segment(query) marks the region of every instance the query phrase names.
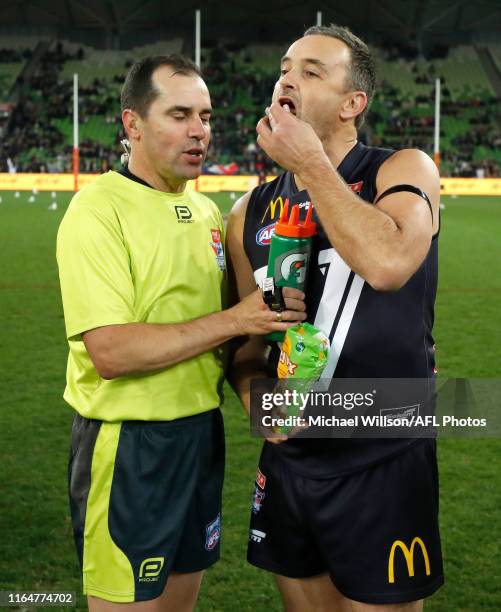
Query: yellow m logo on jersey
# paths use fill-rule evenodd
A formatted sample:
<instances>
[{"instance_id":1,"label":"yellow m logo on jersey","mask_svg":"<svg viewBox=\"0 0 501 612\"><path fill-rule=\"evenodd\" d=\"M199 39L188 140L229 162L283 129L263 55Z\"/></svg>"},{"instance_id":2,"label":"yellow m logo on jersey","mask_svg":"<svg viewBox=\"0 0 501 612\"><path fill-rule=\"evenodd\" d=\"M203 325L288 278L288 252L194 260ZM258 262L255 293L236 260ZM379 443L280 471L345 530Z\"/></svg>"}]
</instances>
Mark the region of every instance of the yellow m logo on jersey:
<instances>
[{"instance_id":1,"label":"yellow m logo on jersey","mask_svg":"<svg viewBox=\"0 0 501 612\"><path fill-rule=\"evenodd\" d=\"M412 542L409 550L405 543L400 540L396 540L391 547L388 564L388 579L389 583L395 583L394 568L394 558L396 549L400 548L404 555L406 562L409 576L414 577L414 550L417 543L421 550L425 564L426 576L430 575L430 566L428 553L426 547L420 537L415 537Z\"/></svg>"},{"instance_id":2,"label":"yellow m logo on jersey","mask_svg":"<svg viewBox=\"0 0 501 612\"><path fill-rule=\"evenodd\" d=\"M270 201L260 222L263 223L269 211L270 213L270 219L273 221L275 218L275 214L278 204L279 206L279 213L278 217L280 217L283 211L284 206L284 202L281 196L279 196L274 200L270 200Z\"/></svg>"}]
</instances>

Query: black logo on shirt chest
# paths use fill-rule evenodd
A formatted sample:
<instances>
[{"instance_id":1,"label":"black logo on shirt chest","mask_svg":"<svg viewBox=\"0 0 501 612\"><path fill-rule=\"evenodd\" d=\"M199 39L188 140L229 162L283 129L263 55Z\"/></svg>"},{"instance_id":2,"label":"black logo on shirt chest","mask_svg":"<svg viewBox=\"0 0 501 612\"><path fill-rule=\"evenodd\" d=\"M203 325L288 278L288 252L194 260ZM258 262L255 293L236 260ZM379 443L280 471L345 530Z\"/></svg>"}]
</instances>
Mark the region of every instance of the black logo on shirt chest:
<instances>
[{"instance_id":1,"label":"black logo on shirt chest","mask_svg":"<svg viewBox=\"0 0 501 612\"><path fill-rule=\"evenodd\" d=\"M190 209L187 205L176 205L175 208L176 215L179 223L192 223L196 221L191 217L193 217L192 213Z\"/></svg>"}]
</instances>

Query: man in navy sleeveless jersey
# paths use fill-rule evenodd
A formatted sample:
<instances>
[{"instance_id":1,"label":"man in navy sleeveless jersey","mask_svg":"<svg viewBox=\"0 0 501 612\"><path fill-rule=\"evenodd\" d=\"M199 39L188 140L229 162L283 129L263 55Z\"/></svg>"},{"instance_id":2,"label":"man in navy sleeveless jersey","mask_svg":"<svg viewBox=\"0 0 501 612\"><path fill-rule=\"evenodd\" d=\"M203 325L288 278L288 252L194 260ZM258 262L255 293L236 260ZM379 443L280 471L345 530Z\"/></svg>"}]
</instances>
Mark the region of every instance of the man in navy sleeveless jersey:
<instances>
[{"instance_id":1,"label":"man in navy sleeveless jersey","mask_svg":"<svg viewBox=\"0 0 501 612\"><path fill-rule=\"evenodd\" d=\"M308 320L329 335L332 347L324 376L342 378L434 378L435 374L434 344L432 334L437 277L437 240L439 228L439 175L431 158L417 150L392 150L363 146L356 138L373 96L375 81L374 63L367 46L347 29L332 25L311 28L285 52L271 103L257 127L259 146L286 171L276 179L247 193L233 207L228 228L228 249L239 300L251 293L266 275L270 238L285 199L298 204L313 202L319 231L314 244L306 296ZM274 573L287 612L322 610L357 611L423 610L423 599L441 587L443 576L438 519L438 481L435 440L425 439L288 439L284 437L265 441L256 477L248 553L250 563ZM276 368L277 350L272 350L266 363L263 339L249 336L236 350L229 376L247 410L250 404L250 379L262 377Z\"/></svg>"}]
</instances>

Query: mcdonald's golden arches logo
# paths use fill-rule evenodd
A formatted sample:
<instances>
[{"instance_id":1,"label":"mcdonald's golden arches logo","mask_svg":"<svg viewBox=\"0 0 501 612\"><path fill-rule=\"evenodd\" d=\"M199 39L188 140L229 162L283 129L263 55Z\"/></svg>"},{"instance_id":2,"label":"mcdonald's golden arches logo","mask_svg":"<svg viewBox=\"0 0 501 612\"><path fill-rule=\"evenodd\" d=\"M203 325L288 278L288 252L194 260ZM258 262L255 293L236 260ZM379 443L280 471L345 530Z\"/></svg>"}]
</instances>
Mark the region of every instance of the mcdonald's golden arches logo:
<instances>
[{"instance_id":1,"label":"mcdonald's golden arches logo","mask_svg":"<svg viewBox=\"0 0 501 612\"><path fill-rule=\"evenodd\" d=\"M426 575L429 576L431 571L428 553L425 545L421 538L416 537L412 540L410 550L405 543L400 540L396 540L393 544L390 551L388 565L388 579L389 583L395 583L394 568L394 562L395 552L397 548L401 549L405 558L409 577L414 577L414 550L417 543L421 550L425 564Z\"/></svg>"},{"instance_id":2,"label":"mcdonald's golden arches logo","mask_svg":"<svg viewBox=\"0 0 501 612\"><path fill-rule=\"evenodd\" d=\"M280 218L284 208L285 203L282 197L280 195L275 199L270 201L261 220L262 224L270 212L270 219L273 221L275 218L277 206L279 207L277 218Z\"/></svg>"}]
</instances>

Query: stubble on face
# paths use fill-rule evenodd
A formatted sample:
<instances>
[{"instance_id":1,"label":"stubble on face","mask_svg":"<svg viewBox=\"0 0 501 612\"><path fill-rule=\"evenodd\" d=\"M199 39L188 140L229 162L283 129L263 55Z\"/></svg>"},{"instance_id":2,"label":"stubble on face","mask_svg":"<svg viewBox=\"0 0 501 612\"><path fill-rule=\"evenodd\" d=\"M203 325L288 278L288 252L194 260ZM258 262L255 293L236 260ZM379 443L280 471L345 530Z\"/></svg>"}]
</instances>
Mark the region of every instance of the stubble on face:
<instances>
[{"instance_id":1,"label":"stubble on face","mask_svg":"<svg viewBox=\"0 0 501 612\"><path fill-rule=\"evenodd\" d=\"M169 66L158 68L153 75L153 82L158 93L141 124L141 152L154 172L167 183L178 187L188 180L196 178L200 175L210 141L210 128L208 120L211 110L210 96L204 81L196 75L186 75L176 74Z\"/></svg>"},{"instance_id":2,"label":"stubble on face","mask_svg":"<svg viewBox=\"0 0 501 612\"><path fill-rule=\"evenodd\" d=\"M291 45L282 61L282 68L292 73L287 78L287 74L276 83L273 95L273 101L283 103L283 96L290 96L296 103L296 116L311 125L321 140L329 138L339 121L339 106L343 97L347 92L347 76L351 58L349 48L341 41L332 37L320 35L310 35L300 39Z\"/></svg>"}]
</instances>

